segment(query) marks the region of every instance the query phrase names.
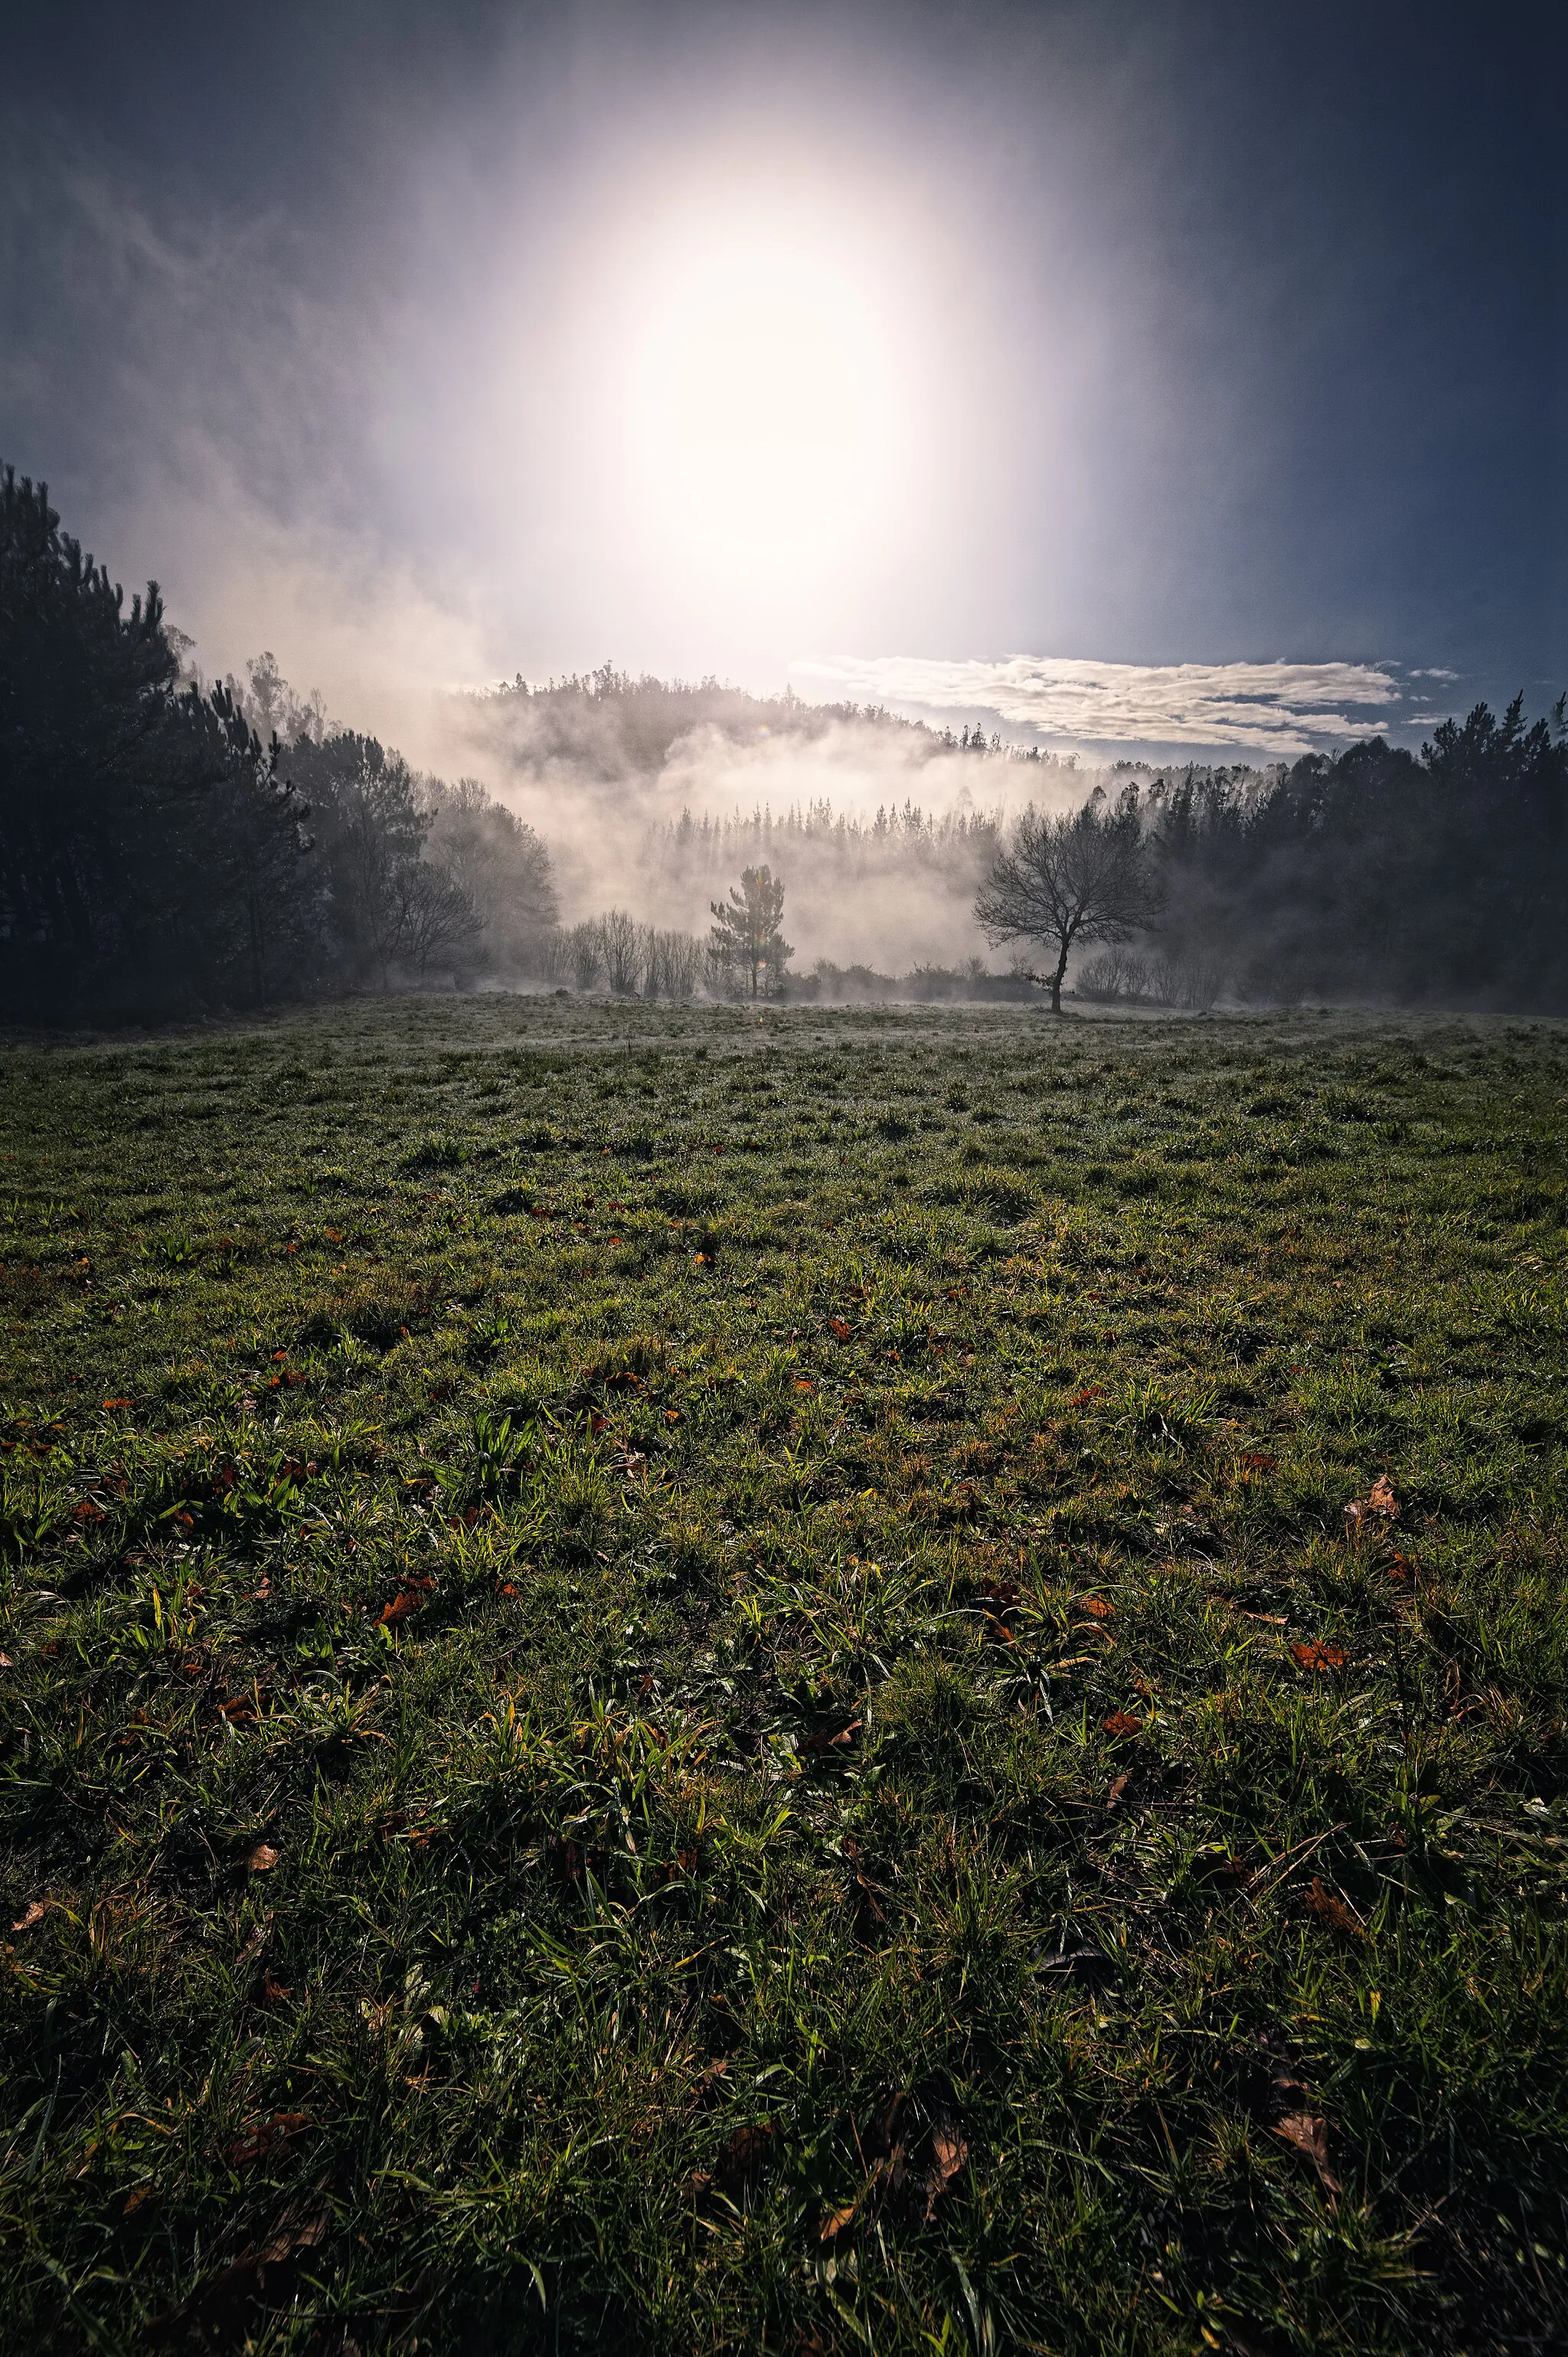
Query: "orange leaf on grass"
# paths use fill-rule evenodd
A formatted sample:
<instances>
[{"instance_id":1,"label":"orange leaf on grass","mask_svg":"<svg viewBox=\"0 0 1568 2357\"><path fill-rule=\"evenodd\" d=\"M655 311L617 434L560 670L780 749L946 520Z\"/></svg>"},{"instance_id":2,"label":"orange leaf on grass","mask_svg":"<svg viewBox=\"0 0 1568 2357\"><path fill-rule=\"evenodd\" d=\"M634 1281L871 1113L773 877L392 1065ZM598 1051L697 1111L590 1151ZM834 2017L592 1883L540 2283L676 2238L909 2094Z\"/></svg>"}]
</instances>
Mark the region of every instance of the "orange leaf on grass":
<instances>
[{"instance_id":1,"label":"orange leaf on grass","mask_svg":"<svg viewBox=\"0 0 1568 2357\"><path fill-rule=\"evenodd\" d=\"M1336 1893L1325 1889L1318 1877L1314 1876L1305 1902L1311 1912L1327 1928L1348 1937L1359 1939L1365 1936L1365 1926L1355 1913Z\"/></svg>"},{"instance_id":2,"label":"orange leaf on grass","mask_svg":"<svg viewBox=\"0 0 1568 2357\"><path fill-rule=\"evenodd\" d=\"M1103 1730L1118 1737L1137 1735L1142 1730L1142 1720L1122 1710L1117 1710L1102 1721Z\"/></svg>"},{"instance_id":3,"label":"orange leaf on grass","mask_svg":"<svg viewBox=\"0 0 1568 2357\"><path fill-rule=\"evenodd\" d=\"M801 1757L822 1757L835 1749L850 1748L864 1723L858 1718L835 1734L822 1732L806 1737L798 1746Z\"/></svg>"},{"instance_id":4,"label":"orange leaf on grass","mask_svg":"<svg viewBox=\"0 0 1568 2357\"><path fill-rule=\"evenodd\" d=\"M252 1874L272 1871L279 1862L279 1853L275 1848L264 1842L255 1846L245 1860L246 1869Z\"/></svg>"},{"instance_id":5,"label":"orange leaf on grass","mask_svg":"<svg viewBox=\"0 0 1568 2357\"><path fill-rule=\"evenodd\" d=\"M928 2223L933 2219L937 2202L963 2167L968 2156L968 2145L960 2128L952 2122L939 2122L933 2126L931 2136L931 2163L927 2179L928 2198L926 2214Z\"/></svg>"},{"instance_id":6,"label":"orange leaf on grass","mask_svg":"<svg viewBox=\"0 0 1568 2357\"><path fill-rule=\"evenodd\" d=\"M127 1398L106 1398L102 1405L106 1411L127 1410L132 1406L132 1402Z\"/></svg>"},{"instance_id":7,"label":"orange leaf on grass","mask_svg":"<svg viewBox=\"0 0 1568 2357\"><path fill-rule=\"evenodd\" d=\"M27 1932L42 1920L47 1910L46 1903L36 1900L29 1903L23 1915L11 1923L11 1932L18 1933Z\"/></svg>"},{"instance_id":8,"label":"orange leaf on grass","mask_svg":"<svg viewBox=\"0 0 1568 2357\"><path fill-rule=\"evenodd\" d=\"M1113 1608L1103 1599L1096 1596L1083 1598L1080 1609L1094 1619L1101 1620L1113 1616Z\"/></svg>"},{"instance_id":9,"label":"orange leaf on grass","mask_svg":"<svg viewBox=\"0 0 1568 2357\"><path fill-rule=\"evenodd\" d=\"M851 1329L847 1322L840 1318L834 1317L828 1319L830 1331L841 1341L847 1341L851 1337Z\"/></svg>"},{"instance_id":10,"label":"orange leaf on grass","mask_svg":"<svg viewBox=\"0 0 1568 2357\"><path fill-rule=\"evenodd\" d=\"M1348 1657L1344 1648L1316 1641L1294 1643L1289 1649L1293 1656L1302 1669L1320 1673L1337 1671L1345 1667Z\"/></svg>"}]
</instances>

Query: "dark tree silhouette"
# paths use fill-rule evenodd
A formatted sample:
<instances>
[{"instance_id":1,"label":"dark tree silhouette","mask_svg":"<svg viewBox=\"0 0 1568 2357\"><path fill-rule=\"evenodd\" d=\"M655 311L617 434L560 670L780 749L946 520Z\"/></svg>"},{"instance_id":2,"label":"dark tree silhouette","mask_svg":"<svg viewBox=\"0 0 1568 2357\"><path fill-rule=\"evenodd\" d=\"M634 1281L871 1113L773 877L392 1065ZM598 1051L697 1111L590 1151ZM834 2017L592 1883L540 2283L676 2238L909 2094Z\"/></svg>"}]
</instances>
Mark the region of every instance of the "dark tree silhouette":
<instances>
[{"instance_id":1,"label":"dark tree silhouette","mask_svg":"<svg viewBox=\"0 0 1568 2357\"><path fill-rule=\"evenodd\" d=\"M274 749L266 755L225 691L182 690L156 582L124 611L124 591L60 529L45 486L0 472L0 995L36 1014L115 1004L143 1006L259 996L278 986L293 962L298 921L293 870L304 849L303 811Z\"/></svg>"},{"instance_id":2,"label":"dark tree silhouette","mask_svg":"<svg viewBox=\"0 0 1568 2357\"><path fill-rule=\"evenodd\" d=\"M1052 1012L1059 1016L1061 986L1073 947L1095 942L1121 942L1156 921L1161 898L1144 845L1136 787L1129 787L1110 812L1098 795L1071 815L1047 816L1030 807L997 856L975 901L976 916L992 943L1035 941L1057 954L1050 974L1033 977L1050 988Z\"/></svg>"}]
</instances>

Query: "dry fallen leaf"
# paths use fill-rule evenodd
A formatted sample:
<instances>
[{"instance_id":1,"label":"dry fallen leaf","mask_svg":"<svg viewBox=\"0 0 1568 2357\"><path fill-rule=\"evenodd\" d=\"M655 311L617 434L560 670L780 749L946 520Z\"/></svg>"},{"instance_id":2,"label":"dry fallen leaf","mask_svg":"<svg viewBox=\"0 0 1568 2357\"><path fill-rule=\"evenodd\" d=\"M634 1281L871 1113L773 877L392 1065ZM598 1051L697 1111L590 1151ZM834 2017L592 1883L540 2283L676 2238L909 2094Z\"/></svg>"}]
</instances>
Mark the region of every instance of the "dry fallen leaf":
<instances>
[{"instance_id":1,"label":"dry fallen leaf","mask_svg":"<svg viewBox=\"0 0 1568 2357\"><path fill-rule=\"evenodd\" d=\"M847 1341L851 1337L851 1329L848 1323L841 1318L833 1317L829 1319L829 1330L841 1341Z\"/></svg>"},{"instance_id":2,"label":"dry fallen leaf","mask_svg":"<svg viewBox=\"0 0 1568 2357\"><path fill-rule=\"evenodd\" d=\"M1105 1718L1102 1725L1105 1731L1118 1737L1136 1735L1142 1730L1142 1720L1122 1710L1118 1710Z\"/></svg>"},{"instance_id":3,"label":"dry fallen leaf","mask_svg":"<svg viewBox=\"0 0 1568 2357\"><path fill-rule=\"evenodd\" d=\"M1113 1608L1101 1597L1095 1596L1083 1598L1080 1609L1091 1617L1098 1620L1107 1619L1113 1616Z\"/></svg>"},{"instance_id":4,"label":"dry fallen leaf","mask_svg":"<svg viewBox=\"0 0 1568 2357\"><path fill-rule=\"evenodd\" d=\"M852 2225L856 2215L857 2203L851 2202L829 2212L819 2228L818 2238L821 2243L828 2243L837 2239Z\"/></svg>"},{"instance_id":5,"label":"dry fallen leaf","mask_svg":"<svg viewBox=\"0 0 1568 2357\"><path fill-rule=\"evenodd\" d=\"M1346 1507L1344 1515L1347 1535L1353 1541L1359 1539L1366 1531L1398 1521L1400 1510L1397 1499L1386 1476L1380 1476L1365 1499L1353 1501Z\"/></svg>"},{"instance_id":6,"label":"dry fallen leaf","mask_svg":"<svg viewBox=\"0 0 1568 2357\"><path fill-rule=\"evenodd\" d=\"M1316 1641L1294 1643L1289 1649L1293 1657L1303 1669L1320 1673L1337 1671L1346 1666L1348 1656L1343 1648Z\"/></svg>"},{"instance_id":7,"label":"dry fallen leaf","mask_svg":"<svg viewBox=\"0 0 1568 2357\"><path fill-rule=\"evenodd\" d=\"M1319 1878L1314 1876L1305 1902L1311 1912L1330 1930L1358 1940L1365 1936L1365 1926L1350 1908L1335 1893L1324 1888Z\"/></svg>"},{"instance_id":8,"label":"dry fallen leaf","mask_svg":"<svg viewBox=\"0 0 1568 2357\"><path fill-rule=\"evenodd\" d=\"M926 2213L928 2223L932 2219L938 2201L961 2169L968 2157L968 2143L955 2122L940 2121L933 2126L931 2136L931 2164L927 2176L928 2197Z\"/></svg>"},{"instance_id":9,"label":"dry fallen leaf","mask_svg":"<svg viewBox=\"0 0 1568 2357\"><path fill-rule=\"evenodd\" d=\"M1310 2161L1325 2189L1336 2196L1341 2190L1340 2183L1328 2163L1327 2122L1324 2117L1303 2111L1288 2115L1274 2126L1273 2132L1297 2150Z\"/></svg>"},{"instance_id":10,"label":"dry fallen leaf","mask_svg":"<svg viewBox=\"0 0 1568 2357\"><path fill-rule=\"evenodd\" d=\"M269 2243L218 2272L187 2302L151 2319L146 2330L153 2345L168 2346L181 2331L186 2338L193 2331L205 2347L232 2346L254 2338L258 2309L276 2311L289 2308L297 2288L299 2255L317 2247L328 2231L324 2218L285 2225Z\"/></svg>"},{"instance_id":11,"label":"dry fallen leaf","mask_svg":"<svg viewBox=\"0 0 1568 2357\"><path fill-rule=\"evenodd\" d=\"M822 1757L835 1749L850 1749L864 1722L858 1718L832 1735L824 1731L807 1736L800 1743L798 1748L800 1757Z\"/></svg>"},{"instance_id":12,"label":"dry fallen leaf","mask_svg":"<svg viewBox=\"0 0 1568 2357\"><path fill-rule=\"evenodd\" d=\"M255 1846L245 1860L246 1869L252 1874L271 1871L279 1863L279 1854L275 1848L264 1842Z\"/></svg>"},{"instance_id":13,"label":"dry fallen leaf","mask_svg":"<svg viewBox=\"0 0 1568 2357\"><path fill-rule=\"evenodd\" d=\"M230 2146L227 2156L231 2166L244 2167L263 2157L274 2146L286 2143L300 2133L307 2125L307 2115L302 2113L276 2113L268 2120L258 2122L243 2136Z\"/></svg>"},{"instance_id":14,"label":"dry fallen leaf","mask_svg":"<svg viewBox=\"0 0 1568 2357\"><path fill-rule=\"evenodd\" d=\"M270 1934L274 1920L274 1912L269 1910L261 1921L254 1926L238 1953L236 1963L242 1966L250 1962L263 1946Z\"/></svg>"},{"instance_id":15,"label":"dry fallen leaf","mask_svg":"<svg viewBox=\"0 0 1568 2357\"><path fill-rule=\"evenodd\" d=\"M23 1915L11 1924L12 1932L24 1932L34 1927L44 1916L47 1910L46 1903L36 1900L29 1903Z\"/></svg>"},{"instance_id":16,"label":"dry fallen leaf","mask_svg":"<svg viewBox=\"0 0 1568 2357\"><path fill-rule=\"evenodd\" d=\"M4 1652L0 1650L0 1668L8 1669L14 1666L13 1658Z\"/></svg>"},{"instance_id":17,"label":"dry fallen leaf","mask_svg":"<svg viewBox=\"0 0 1568 2357\"><path fill-rule=\"evenodd\" d=\"M1106 1805L1108 1809L1114 1808L1121 1801L1130 1782L1130 1774L1124 1773L1113 1780L1108 1789Z\"/></svg>"},{"instance_id":18,"label":"dry fallen leaf","mask_svg":"<svg viewBox=\"0 0 1568 2357\"><path fill-rule=\"evenodd\" d=\"M753 2126L743 2126L734 2132L716 2160L716 2173L722 2180L733 2185L753 2177L764 2166L770 2155L774 2132L770 2123L765 2122Z\"/></svg>"}]
</instances>

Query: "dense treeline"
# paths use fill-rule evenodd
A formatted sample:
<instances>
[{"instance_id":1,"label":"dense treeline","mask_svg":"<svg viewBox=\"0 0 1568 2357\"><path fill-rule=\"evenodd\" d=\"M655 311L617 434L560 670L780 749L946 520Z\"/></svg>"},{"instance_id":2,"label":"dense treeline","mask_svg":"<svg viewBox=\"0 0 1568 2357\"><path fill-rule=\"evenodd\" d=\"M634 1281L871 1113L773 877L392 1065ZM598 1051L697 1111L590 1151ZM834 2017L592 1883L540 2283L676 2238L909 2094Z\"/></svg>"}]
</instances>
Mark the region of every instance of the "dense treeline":
<instances>
[{"instance_id":1,"label":"dense treeline","mask_svg":"<svg viewBox=\"0 0 1568 2357\"><path fill-rule=\"evenodd\" d=\"M1568 698L1546 719L1528 724L1519 697L1499 719L1482 703L1463 722L1444 721L1418 756L1375 739L1273 772L1193 769L1128 785L1114 806L1097 797L1035 860L1037 899L1048 899L1041 860L1061 866L1071 832L1085 845L1135 841L1139 852L1108 921L1074 936L1080 956L1074 981L1079 997L1210 1006L1222 997L1278 1004L1305 1000L1561 1011L1568 1008ZM1063 925L1021 923L1010 930L1060 951ZM1008 848L1015 859L1026 830L1021 826Z\"/></svg>"},{"instance_id":2,"label":"dense treeline","mask_svg":"<svg viewBox=\"0 0 1568 2357\"><path fill-rule=\"evenodd\" d=\"M249 666L249 679L205 690L181 674L181 639L166 626L157 585L132 601L60 527L45 490L6 468L0 477L0 1007L25 1016L188 1011L451 974L462 979L527 969L531 945L554 926L558 913L548 856L541 839L469 778L452 787L419 774L372 737L331 728L318 703L300 704L266 655Z\"/></svg>"},{"instance_id":3,"label":"dense treeline","mask_svg":"<svg viewBox=\"0 0 1568 2357\"><path fill-rule=\"evenodd\" d=\"M0 473L0 991L7 1006L41 1011L134 999L163 1003L187 996L192 975L218 996L265 996L299 957L307 918L295 876L308 845L298 796L224 690L182 685L156 583L124 612L123 591L60 530L45 489Z\"/></svg>"},{"instance_id":4,"label":"dense treeline","mask_svg":"<svg viewBox=\"0 0 1568 2357\"><path fill-rule=\"evenodd\" d=\"M1262 785L1196 770L1159 780L1150 791L1150 840L1166 906L1158 938L1165 954L1250 999L1357 1001L1549 1009L1568 1008L1568 735L1561 699L1551 720L1527 724L1519 697L1499 720L1485 705L1438 727L1419 756L1372 739L1332 759L1312 755Z\"/></svg>"},{"instance_id":5,"label":"dense treeline","mask_svg":"<svg viewBox=\"0 0 1568 2357\"><path fill-rule=\"evenodd\" d=\"M1099 791L1075 813L1026 813L1001 845L976 898L976 914L992 941L1031 943L1047 952L1045 983L1057 1005L1070 958L1079 998L1208 1006L1224 997L1275 1004L1319 1001L1564 1011L1568 1001L1568 697L1531 726L1518 697L1500 720L1482 703L1463 722L1444 721L1418 756L1373 738L1333 759L1310 755L1285 770L1189 769L1128 783L1113 801Z\"/></svg>"}]
</instances>

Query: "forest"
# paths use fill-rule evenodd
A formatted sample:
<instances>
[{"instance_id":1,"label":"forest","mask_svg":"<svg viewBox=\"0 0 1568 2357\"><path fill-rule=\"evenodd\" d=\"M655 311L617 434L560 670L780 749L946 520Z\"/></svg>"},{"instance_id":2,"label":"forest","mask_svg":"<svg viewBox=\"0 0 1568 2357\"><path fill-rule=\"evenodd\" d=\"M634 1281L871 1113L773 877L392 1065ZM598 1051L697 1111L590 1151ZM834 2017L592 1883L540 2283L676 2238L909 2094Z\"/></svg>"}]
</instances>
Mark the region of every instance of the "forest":
<instances>
[{"instance_id":1,"label":"forest","mask_svg":"<svg viewBox=\"0 0 1568 2357\"><path fill-rule=\"evenodd\" d=\"M1080 1003L1178 1006L1334 1004L1561 1011L1568 1002L1568 735L1563 698L1547 718L1479 705L1413 753L1379 738L1274 768L1122 765L1101 774L966 726L959 736L879 709L598 671L534 688L521 679L463 701L466 729L498 783L439 778L294 693L269 654L215 684L195 675L155 582L132 600L62 528L45 489L6 468L0 477L0 1010L26 1021L168 1017L367 991L504 985L673 999L761 987L771 998L1026 997L1042 983ZM712 760L782 741L799 764L832 747L835 778L961 774L950 808L888 799L865 816L811 791L784 808L664 810L647 784L730 776ZM1118 845L1121 899L1097 915L987 922L999 874L1058 827L1083 848ZM848 951L771 953L740 980L713 898L745 870L783 888L797 925ZM559 830L549 842L505 798L529 782L547 787ZM983 931L1012 961L999 973L976 954Z\"/></svg>"}]
</instances>

